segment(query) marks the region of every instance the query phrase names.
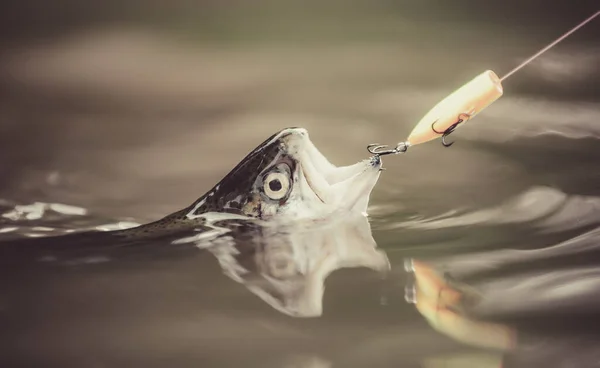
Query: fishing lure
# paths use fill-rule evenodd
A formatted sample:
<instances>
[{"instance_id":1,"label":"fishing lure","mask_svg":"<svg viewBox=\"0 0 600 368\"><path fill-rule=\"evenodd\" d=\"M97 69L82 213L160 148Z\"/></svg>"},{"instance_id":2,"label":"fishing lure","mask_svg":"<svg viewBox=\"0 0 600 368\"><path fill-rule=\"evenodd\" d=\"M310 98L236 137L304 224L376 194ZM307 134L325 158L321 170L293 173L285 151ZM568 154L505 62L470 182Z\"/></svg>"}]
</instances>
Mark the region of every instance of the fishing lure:
<instances>
[{"instance_id":1,"label":"fishing lure","mask_svg":"<svg viewBox=\"0 0 600 368\"><path fill-rule=\"evenodd\" d=\"M503 95L503 89L502 82L509 77L564 39L599 15L600 10L567 32L507 73L504 77L500 78L491 70L485 71L442 100L423 117L413 129L405 142L400 142L393 149L386 145L374 144L367 145L367 150L376 156L403 153L411 146L427 142L441 137L444 147L450 147L454 142L446 143L446 138L460 126L472 118L498 99Z\"/></svg>"}]
</instances>

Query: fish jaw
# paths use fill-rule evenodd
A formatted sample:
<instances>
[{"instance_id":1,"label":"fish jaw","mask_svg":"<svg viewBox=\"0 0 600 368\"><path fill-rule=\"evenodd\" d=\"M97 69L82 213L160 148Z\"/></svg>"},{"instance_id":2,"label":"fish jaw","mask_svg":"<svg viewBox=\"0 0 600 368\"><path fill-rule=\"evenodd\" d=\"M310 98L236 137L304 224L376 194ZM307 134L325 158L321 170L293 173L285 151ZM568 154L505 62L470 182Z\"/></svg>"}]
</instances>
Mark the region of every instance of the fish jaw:
<instances>
[{"instance_id":1,"label":"fish jaw","mask_svg":"<svg viewBox=\"0 0 600 368\"><path fill-rule=\"evenodd\" d=\"M297 217L313 216L318 217L327 216L339 211L357 211L365 214L371 194L379 178L382 168L382 162L379 157L375 156L351 165L338 167L332 164L314 145L311 141L306 130L299 128L301 134L294 135L296 142L288 143L292 154L299 164L295 179L295 187L288 204L281 210Z\"/></svg>"}]
</instances>

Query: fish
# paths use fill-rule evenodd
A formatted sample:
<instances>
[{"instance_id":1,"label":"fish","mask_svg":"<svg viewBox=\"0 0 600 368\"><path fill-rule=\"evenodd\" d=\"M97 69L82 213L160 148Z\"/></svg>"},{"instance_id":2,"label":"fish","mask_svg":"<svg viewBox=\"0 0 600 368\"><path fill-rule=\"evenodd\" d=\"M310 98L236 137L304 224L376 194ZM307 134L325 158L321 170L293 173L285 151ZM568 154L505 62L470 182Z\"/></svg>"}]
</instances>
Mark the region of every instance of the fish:
<instances>
[{"instance_id":1,"label":"fish","mask_svg":"<svg viewBox=\"0 0 600 368\"><path fill-rule=\"evenodd\" d=\"M0 243L0 326L0 337L5 343L1 355L21 362L39 359L47 363L72 359L56 351L83 351L83 359L111 359L111 346L134 346L146 356L155 350L153 339L161 340L161 347L190 338L202 349L202 341L225 341L228 345L247 335L268 342L269 357L278 351L270 340L295 341L304 334L290 327L289 323L273 317L316 318L325 314L324 298L325 280L330 274L343 268L367 268L383 275L392 269L386 252L376 246L366 212L370 195L381 173L381 160L368 159L346 167L335 167L314 147L305 129L293 128L283 130L264 141L208 192L185 208L154 222L125 230L93 231L29 239L12 239ZM8 225L14 228L33 221L26 218ZM35 210L51 212L51 208L38 204ZM50 354L38 349L50 345Z\"/></svg>"},{"instance_id":2,"label":"fish","mask_svg":"<svg viewBox=\"0 0 600 368\"><path fill-rule=\"evenodd\" d=\"M149 239L162 239L168 242L192 234L203 237L219 236L228 225L235 226L236 231L256 235L251 229L269 224L276 225L311 223L323 221L347 212L366 213L371 193L379 178L382 170L382 160L377 155L348 166L334 166L313 144L306 129L297 127L289 127L281 130L269 137L248 154L214 186L198 199L186 207L155 221L128 229L105 231L86 231L60 236L60 241L51 237L13 241L0 247L2 259L11 259L10 255L31 258L33 252L37 260L60 261L60 257L81 258L87 253L89 258L97 260L112 258L106 253L126 252ZM63 260L72 263L74 259Z\"/></svg>"},{"instance_id":3,"label":"fish","mask_svg":"<svg viewBox=\"0 0 600 368\"><path fill-rule=\"evenodd\" d=\"M242 219L251 219L284 223L324 219L343 212L356 211L366 214L370 194L378 180L382 169L382 161L378 155L352 165L339 167L332 164L313 144L306 129L294 127L281 130L267 139L252 151L219 182L211 189L189 206L157 221L135 228L113 232L117 236L140 236L202 225L217 217L224 217Z\"/></svg>"},{"instance_id":4,"label":"fish","mask_svg":"<svg viewBox=\"0 0 600 368\"><path fill-rule=\"evenodd\" d=\"M215 257L224 275L243 286L277 311L293 317L319 317L323 311L324 281L330 273L340 268L365 267L381 272L389 271L391 266L386 254L378 248L372 236L366 213L370 196L382 171L382 160L376 156L347 166L336 167L314 146L305 128L286 128L269 137L246 156L221 180L202 196L186 207L156 221L123 230L87 231L71 234L38 238L14 239L0 244L1 288L10 291L17 275L24 275L32 292L59 284L51 281L65 270L76 270L83 281L87 272L100 272L109 275L122 267L143 268L156 262L181 267L192 262L201 250ZM12 212L9 217L17 219L18 215ZM39 204L36 209L45 208Z\"/></svg>"}]
</instances>

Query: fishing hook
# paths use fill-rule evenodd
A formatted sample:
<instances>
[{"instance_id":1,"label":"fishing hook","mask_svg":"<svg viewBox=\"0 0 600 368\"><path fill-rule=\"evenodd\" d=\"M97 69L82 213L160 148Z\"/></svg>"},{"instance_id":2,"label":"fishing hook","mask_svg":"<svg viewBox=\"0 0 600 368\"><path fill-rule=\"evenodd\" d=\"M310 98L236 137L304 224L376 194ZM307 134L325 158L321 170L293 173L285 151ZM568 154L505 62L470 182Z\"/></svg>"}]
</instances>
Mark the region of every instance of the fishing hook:
<instances>
[{"instance_id":1,"label":"fishing hook","mask_svg":"<svg viewBox=\"0 0 600 368\"><path fill-rule=\"evenodd\" d=\"M377 143L368 145L367 150L372 154L377 156L381 156L390 154L394 154L403 153L407 151L409 145L404 142L400 142L394 149L390 149L388 145L381 145Z\"/></svg>"},{"instance_id":2,"label":"fishing hook","mask_svg":"<svg viewBox=\"0 0 600 368\"><path fill-rule=\"evenodd\" d=\"M455 142L446 142L446 137L447 137L452 133L453 133L457 126L462 123L469 119L471 115L464 113L463 113L459 115L457 122L448 127L445 131L441 132L436 130L434 126L437 121L437 120L432 123L431 128L435 133L443 135L442 136L442 144L444 147L448 147L452 146Z\"/></svg>"}]
</instances>

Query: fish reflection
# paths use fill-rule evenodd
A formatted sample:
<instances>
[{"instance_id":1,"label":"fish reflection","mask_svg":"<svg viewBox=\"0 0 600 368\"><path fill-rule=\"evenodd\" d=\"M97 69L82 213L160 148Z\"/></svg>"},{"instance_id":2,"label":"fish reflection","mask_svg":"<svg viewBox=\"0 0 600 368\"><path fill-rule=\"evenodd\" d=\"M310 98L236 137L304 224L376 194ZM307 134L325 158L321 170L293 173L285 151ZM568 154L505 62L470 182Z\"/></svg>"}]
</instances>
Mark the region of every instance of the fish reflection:
<instances>
[{"instance_id":1,"label":"fish reflection","mask_svg":"<svg viewBox=\"0 0 600 368\"><path fill-rule=\"evenodd\" d=\"M326 221L282 227L265 225L260 228L253 238L241 241L237 232L216 239L206 240L191 237L175 240L174 244L193 243L198 247L206 249L216 257L224 273L233 280L243 285L260 298L278 311L296 317L316 317L321 315L323 311L324 280L334 271L342 268L363 267L382 272L390 270L390 264L386 253L378 248L372 236L368 219L360 213L351 212Z\"/></svg>"},{"instance_id":2,"label":"fish reflection","mask_svg":"<svg viewBox=\"0 0 600 368\"><path fill-rule=\"evenodd\" d=\"M378 248L372 234L368 218L360 212L350 211L328 219L284 224L258 221L229 214L207 214L204 226L193 231L180 232L177 236L150 239L114 238L110 232L88 233L15 241L4 244L3 270L8 286L15 277L72 269L77 272L86 269L90 272L105 270L110 274L117 268L132 265L136 267L151 267L152 262L169 262L175 270L179 263L189 263L196 253L208 252L216 258L224 274L250 291L279 312L296 317L319 317L323 312L324 281L331 273L339 269L363 267L382 272L390 271L390 262L385 252Z\"/></svg>"},{"instance_id":3,"label":"fish reflection","mask_svg":"<svg viewBox=\"0 0 600 368\"><path fill-rule=\"evenodd\" d=\"M329 357L311 359L313 349L320 357L320 346L337 337L338 333L323 327L315 331L305 329L299 320L283 316L278 312L297 317L313 317L321 315L323 308L324 279L333 272L343 267L365 267L385 272L391 268L387 255L376 246L367 217L359 212L349 212L326 220L300 222L283 226L223 215L206 222L211 225L194 232L179 232L177 237L135 240L128 238L117 242L108 234L102 233L38 238L9 244L30 249L32 256L15 263L6 258L0 259L0 318L0 339L8 342L0 351L0 360L6 357L28 361L34 358L52 362L59 361L58 366L90 365L96 357L109 363L126 348L128 357L153 362L169 353L190 359L189 350L194 350L193 358L203 362L214 352L236 346L236 354L230 358L236 360L247 354L264 366L330 367ZM54 262L36 262L38 252L49 247L56 249ZM309 357L280 362L283 348L299 354L308 353ZM79 364L72 364L69 354L53 352L81 352L75 359ZM259 311L248 299L258 299ZM39 353L37 346L51 347ZM223 269L227 277L213 271ZM238 345L250 345L245 350Z\"/></svg>"}]
</instances>

